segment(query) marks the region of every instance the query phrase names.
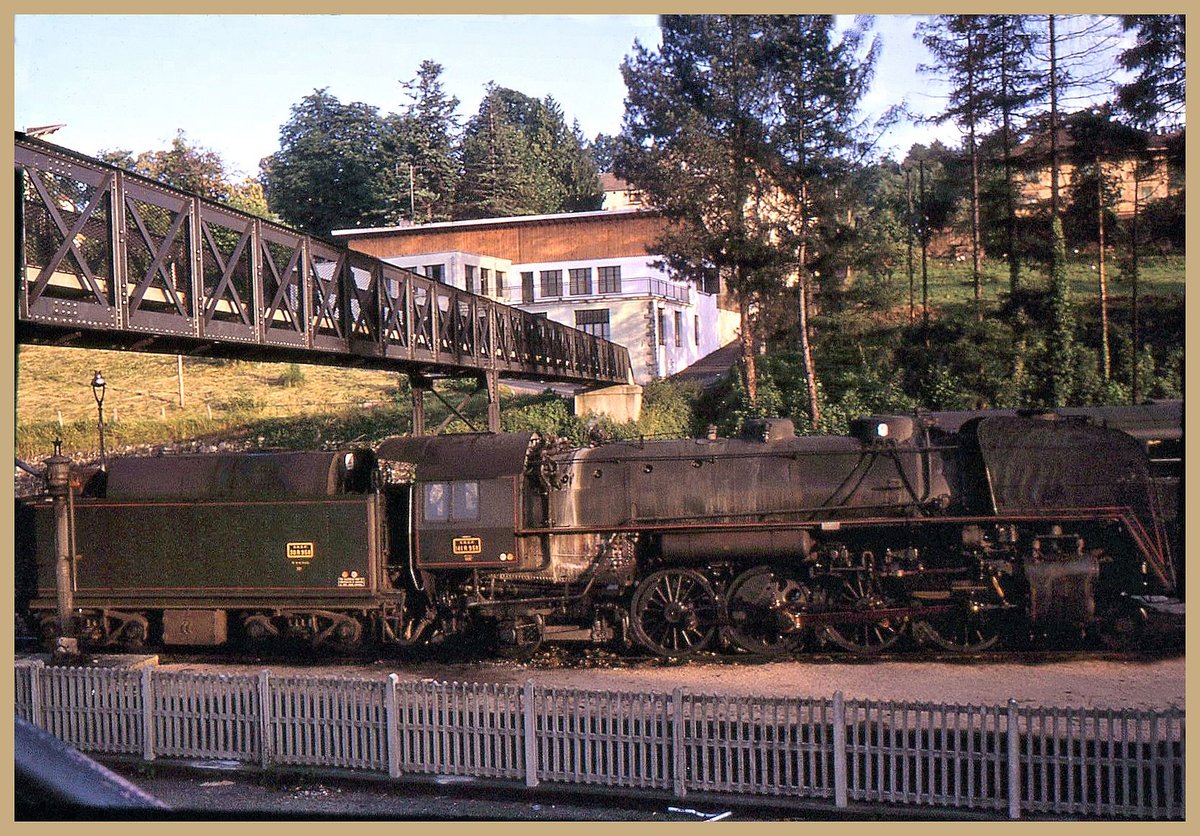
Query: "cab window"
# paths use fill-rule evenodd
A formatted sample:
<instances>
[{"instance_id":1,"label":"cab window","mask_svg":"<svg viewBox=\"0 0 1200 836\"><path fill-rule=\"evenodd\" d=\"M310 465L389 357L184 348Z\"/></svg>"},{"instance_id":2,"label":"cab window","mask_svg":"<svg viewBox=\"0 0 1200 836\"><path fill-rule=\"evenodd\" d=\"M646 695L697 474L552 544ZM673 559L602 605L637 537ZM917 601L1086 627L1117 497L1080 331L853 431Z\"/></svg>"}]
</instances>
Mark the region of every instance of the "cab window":
<instances>
[{"instance_id":1,"label":"cab window","mask_svg":"<svg viewBox=\"0 0 1200 836\"><path fill-rule=\"evenodd\" d=\"M461 481L457 482L437 482L424 484L423 518L428 522L473 521L479 519L478 481Z\"/></svg>"}]
</instances>

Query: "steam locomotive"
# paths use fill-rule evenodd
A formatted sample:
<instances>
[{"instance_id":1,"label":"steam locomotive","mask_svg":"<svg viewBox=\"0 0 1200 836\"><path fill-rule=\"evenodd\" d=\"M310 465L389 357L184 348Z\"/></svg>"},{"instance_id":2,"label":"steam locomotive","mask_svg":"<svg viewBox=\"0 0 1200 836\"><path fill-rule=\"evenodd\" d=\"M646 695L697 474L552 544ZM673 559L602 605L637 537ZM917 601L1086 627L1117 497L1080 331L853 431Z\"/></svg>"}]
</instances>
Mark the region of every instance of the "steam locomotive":
<instances>
[{"instance_id":1,"label":"steam locomotive","mask_svg":"<svg viewBox=\"0 0 1200 836\"><path fill-rule=\"evenodd\" d=\"M1056 633L1134 637L1148 614L1177 591L1177 572L1144 444L1127 432L1096 425L1081 416L980 414L936 420L904 415L860 418L847 436L798 437L787 419L750 420L739 437L605 443L576 448L528 433L389 438L372 449L122 458L82 481L71 501L71 566L74 624L85 646L204 646L283 641L344 651L371 644L405 647L475 636L503 653L526 653L544 640L632 646L669 658L720 649L767 655L824 645L872 654L905 638L951 650L978 652L1006 637ZM23 504L18 515L18 604L51 640L57 631L55 512L46 498Z\"/></svg>"}]
</instances>

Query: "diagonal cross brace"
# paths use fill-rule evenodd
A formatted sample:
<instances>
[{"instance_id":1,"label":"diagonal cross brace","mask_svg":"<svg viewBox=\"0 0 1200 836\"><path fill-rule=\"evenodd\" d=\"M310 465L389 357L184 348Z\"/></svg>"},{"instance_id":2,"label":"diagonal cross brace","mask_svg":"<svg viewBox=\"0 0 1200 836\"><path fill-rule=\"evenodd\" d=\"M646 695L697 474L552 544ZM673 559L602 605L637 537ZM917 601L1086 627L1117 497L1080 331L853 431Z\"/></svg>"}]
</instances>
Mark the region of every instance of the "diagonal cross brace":
<instances>
[{"instance_id":1,"label":"diagonal cross brace","mask_svg":"<svg viewBox=\"0 0 1200 836\"><path fill-rule=\"evenodd\" d=\"M54 201L35 171L31 169L27 173L64 238L63 242L42 270L29 291L30 299L37 299L48 283L55 269L69 251L73 254L82 271L91 291L100 305L109 306L90 267L79 250L75 239L82 231L88 220L112 185L114 176L111 172L105 175L86 207L81 213L74 226L69 229L58 210Z\"/></svg>"},{"instance_id":2,"label":"diagonal cross brace","mask_svg":"<svg viewBox=\"0 0 1200 836\"><path fill-rule=\"evenodd\" d=\"M129 300L130 307L136 309L140 306L146 292L154 280L157 273L161 272L164 287L178 312L182 317L187 317L188 313L180 300L170 279L164 268L164 262L169 249L174 242L187 216L187 201L176 214L170 227L164 236L161 246L156 250L152 237L135 205L131 196L127 194L125 199L127 207L149 251L154 257L146 274L139 282Z\"/></svg>"},{"instance_id":3,"label":"diagonal cross brace","mask_svg":"<svg viewBox=\"0 0 1200 836\"><path fill-rule=\"evenodd\" d=\"M224 260L219 247L213 238L210 225L201 218L203 233L218 267L222 270L222 277L211 297L205 312L205 323L212 320L217 305L228 291L235 309L244 324L248 327L252 325L246 313L246 309L235 286L232 282L233 272L236 268L247 243L250 239L253 225L249 224L243 232L228 261Z\"/></svg>"}]
</instances>

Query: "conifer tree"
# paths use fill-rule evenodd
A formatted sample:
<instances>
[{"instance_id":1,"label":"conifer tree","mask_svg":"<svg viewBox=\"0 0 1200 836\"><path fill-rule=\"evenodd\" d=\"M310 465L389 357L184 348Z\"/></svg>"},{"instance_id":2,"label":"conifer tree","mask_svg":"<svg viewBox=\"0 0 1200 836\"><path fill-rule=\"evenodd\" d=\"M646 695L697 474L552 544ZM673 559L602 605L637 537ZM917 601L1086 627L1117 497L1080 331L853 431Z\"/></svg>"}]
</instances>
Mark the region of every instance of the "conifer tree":
<instances>
[{"instance_id":1,"label":"conifer tree","mask_svg":"<svg viewBox=\"0 0 1200 836\"><path fill-rule=\"evenodd\" d=\"M766 41L783 124L772 135L783 158L782 178L790 209L786 240L794 247L797 281L798 343L802 359L811 428L821 427L819 385L813 349L812 304L816 289L817 272L812 266L821 251L833 248L840 237L835 225L846 216L843 204L847 197L846 182L866 148L864 123L857 121L857 108L872 79L880 45L878 40L865 44L871 20L862 17L847 31L837 34L833 15L771 16Z\"/></svg>"},{"instance_id":2,"label":"conifer tree","mask_svg":"<svg viewBox=\"0 0 1200 836\"><path fill-rule=\"evenodd\" d=\"M739 309L746 392L753 405L758 398L756 310L766 301L793 259L781 243L782 156L772 144L774 130L781 125L771 53L767 46L771 23L768 15L665 15L660 18L662 45L654 51L637 42L621 67L628 93L621 142L615 161L615 173L645 193L648 201L672 223L654 245L671 272L700 283L718 274Z\"/></svg>"},{"instance_id":3,"label":"conifer tree","mask_svg":"<svg viewBox=\"0 0 1200 836\"><path fill-rule=\"evenodd\" d=\"M417 224L449 220L453 217L454 199L459 179L457 98L447 94L441 81L442 65L426 59L419 66L416 78L401 84L411 101L401 112L388 117L388 135L385 141L386 151L395 158L388 173L389 209L398 218L405 218Z\"/></svg>"},{"instance_id":4,"label":"conifer tree","mask_svg":"<svg viewBox=\"0 0 1200 836\"><path fill-rule=\"evenodd\" d=\"M1182 123L1186 104L1185 15L1124 15L1121 22L1125 31L1136 31L1136 44L1120 54L1119 60L1124 69L1137 72L1137 77L1118 89L1119 103L1138 125L1148 127L1167 124L1173 127Z\"/></svg>"}]
</instances>

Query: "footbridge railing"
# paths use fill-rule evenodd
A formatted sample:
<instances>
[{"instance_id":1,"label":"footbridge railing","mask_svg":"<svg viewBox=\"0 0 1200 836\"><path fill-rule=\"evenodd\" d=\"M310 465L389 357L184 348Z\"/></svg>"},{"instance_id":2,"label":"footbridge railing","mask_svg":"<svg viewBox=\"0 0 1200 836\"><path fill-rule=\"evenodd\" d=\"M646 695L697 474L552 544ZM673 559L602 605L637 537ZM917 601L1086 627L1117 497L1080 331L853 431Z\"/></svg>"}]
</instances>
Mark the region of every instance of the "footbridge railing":
<instances>
[{"instance_id":1,"label":"footbridge railing","mask_svg":"<svg viewBox=\"0 0 1200 836\"><path fill-rule=\"evenodd\" d=\"M577 383L627 383L629 373L628 350L606 340L438 282L329 242L169 187L62 148L18 134L14 140L18 203L16 217L17 340L23 342L329 364L392 370L426 375L488 373L502 377Z\"/></svg>"}]
</instances>

